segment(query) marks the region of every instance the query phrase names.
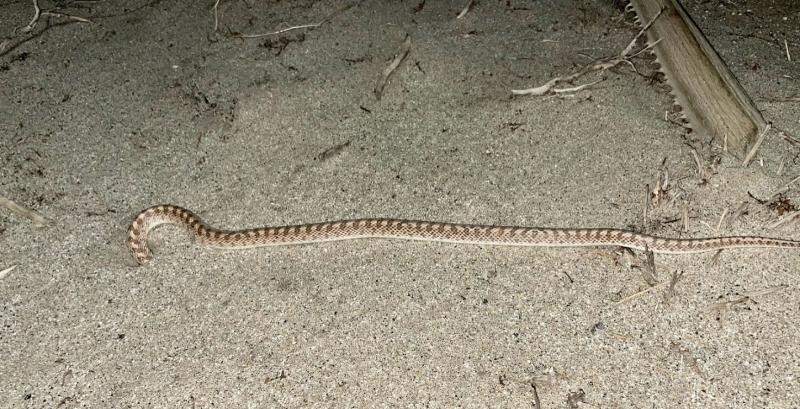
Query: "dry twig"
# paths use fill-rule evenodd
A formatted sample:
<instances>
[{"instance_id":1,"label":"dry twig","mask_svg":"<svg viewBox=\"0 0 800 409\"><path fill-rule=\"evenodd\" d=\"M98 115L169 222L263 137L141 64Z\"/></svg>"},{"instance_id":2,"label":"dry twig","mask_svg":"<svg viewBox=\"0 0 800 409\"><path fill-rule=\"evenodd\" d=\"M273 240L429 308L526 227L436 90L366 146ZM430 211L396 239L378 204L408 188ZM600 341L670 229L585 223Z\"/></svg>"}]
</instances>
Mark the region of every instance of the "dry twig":
<instances>
[{"instance_id":1,"label":"dry twig","mask_svg":"<svg viewBox=\"0 0 800 409\"><path fill-rule=\"evenodd\" d=\"M214 16L214 24L213 31L216 32L218 31L219 23L218 8L221 0L216 0L212 7L212 9Z\"/></svg>"},{"instance_id":2,"label":"dry twig","mask_svg":"<svg viewBox=\"0 0 800 409\"><path fill-rule=\"evenodd\" d=\"M474 3L474 0L469 0L465 6L456 17L456 19L460 19L463 18L472 7Z\"/></svg>"},{"instance_id":3,"label":"dry twig","mask_svg":"<svg viewBox=\"0 0 800 409\"><path fill-rule=\"evenodd\" d=\"M233 34L233 37L240 38L258 38L267 36L271 36L285 33L294 30L308 28L314 28L318 27L323 23L314 23L312 24L308 24L293 26L286 28L270 32L265 33L253 34L247 34L239 33Z\"/></svg>"},{"instance_id":4,"label":"dry twig","mask_svg":"<svg viewBox=\"0 0 800 409\"><path fill-rule=\"evenodd\" d=\"M586 66L577 72L568 76L558 77L552 79L543 85L536 87L525 89L516 89L511 91L513 95L530 95L539 96L549 94L576 92L603 81L603 79L591 83L569 88L554 88L558 83L565 82L570 82L591 72L600 71L606 71L622 63L628 64L636 71L630 60L642 53L653 48L660 40L650 44L646 45L643 49L632 55L630 54L638 40L661 14L660 10L639 32L623 51L616 57L601 59L593 63Z\"/></svg>"},{"instance_id":5,"label":"dry twig","mask_svg":"<svg viewBox=\"0 0 800 409\"><path fill-rule=\"evenodd\" d=\"M283 34L290 31L302 29L311 29L319 27L334 18L336 15L349 9L353 5L349 4L336 10L321 21L316 23L297 25L264 33L253 34L237 33L231 33L230 36L236 38L258 38ZM218 12L220 0L216 0L212 8L214 15L214 30L216 33L219 29L219 21Z\"/></svg>"},{"instance_id":6,"label":"dry twig","mask_svg":"<svg viewBox=\"0 0 800 409\"><path fill-rule=\"evenodd\" d=\"M4 197L0 195L0 206L6 207L13 212L18 214L31 220L35 227L43 227L46 223L46 219L42 216L34 211L27 209Z\"/></svg>"},{"instance_id":7,"label":"dry twig","mask_svg":"<svg viewBox=\"0 0 800 409\"><path fill-rule=\"evenodd\" d=\"M656 289L662 287L668 283L666 282L661 282L655 285L650 286L640 291L627 296L623 298L616 302L616 304L620 304L625 303L634 299L638 298L643 295L647 294Z\"/></svg>"},{"instance_id":8,"label":"dry twig","mask_svg":"<svg viewBox=\"0 0 800 409\"><path fill-rule=\"evenodd\" d=\"M90 20L83 17L75 16L69 14L48 10L41 9L38 3L38 0L33 0L34 11L34 15L29 23L25 27L14 29L15 34L19 33L26 34L33 30L42 16L56 17L86 23L93 23Z\"/></svg>"},{"instance_id":9,"label":"dry twig","mask_svg":"<svg viewBox=\"0 0 800 409\"><path fill-rule=\"evenodd\" d=\"M784 39L784 44L787 61L791 62L791 55L789 49L787 40Z\"/></svg>"},{"instance_id":10,"label":"dry twig","mask_svg":"<svg viewBox=\"0 0 800 409\"><path fill-rule=\"evenodd\" d=\"M542 409L542 408L535 381L531 381L530 385L531 385L533 392L533 400L534 398L533 407L536 409Z\"/></svg>"},{"instance_id":11,"label":"dry twig","mask_svg":"<svg viewBox=\"0 0 800 409\"><path fill-rule=\"evenodd\" d=\"M751 148L748 152L743 162L743 166L747 167L752 160L755 154L760 146L764 140L767 134L771 128L771 124L767 123L766 127L763 130L759 135L755 142Z\"/></svg>"},{"instance_id":12,"label":"dry twig","mask_svg":"<svg viewBox=\"0 0 800 409\"><path fill-rule=\"evenodd\" d=\"M377 100L381 99L383 90L387 83L389 78L404 60L410 51L412 43L411 36L407 34L400 51L389 65L384 69L381 77L375 87L374 92Z\"/></svg>"},{"instance_id":13,"label":"dry twig","mask_svg":"<svg viewBox=\"0 0 800 409\"><path fill-rule=\"evenodd\" d=\"M714 231L718 234L721 228L723 223L726 219L728 213L728 209L726 206L723 211L718 221L718 223Z\"/></svg>"},{"instance_id":14,"label":"dry twig","mask_svg":"<svg viewBox=\"0 0 800 409\"><path fill-rule=\"evenodd\" d=\"M0 271L0 279L2 279L4 278L12 271L17 267L17 265L13 265L9 267Z\"/></svg>"}]
</instances>

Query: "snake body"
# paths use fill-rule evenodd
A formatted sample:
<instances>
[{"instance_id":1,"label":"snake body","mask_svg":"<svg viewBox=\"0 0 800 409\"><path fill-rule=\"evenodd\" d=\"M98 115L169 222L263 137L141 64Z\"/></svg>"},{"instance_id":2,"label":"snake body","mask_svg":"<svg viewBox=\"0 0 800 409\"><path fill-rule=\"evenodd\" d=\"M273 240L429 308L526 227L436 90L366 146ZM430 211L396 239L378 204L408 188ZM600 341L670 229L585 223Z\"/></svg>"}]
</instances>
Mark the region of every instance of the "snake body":
<instances>
[{"instance_id":1,"label":"snake body","mask_svg":"<svg viewBox=\"0 0 800 409\"><path fill-rule=\"evenodd\" d=\"M617 246L668 254L687 254L737 248L785 248L800 249L800 241L750 236L713 237L703 238L668 238L644 234L622 229L590 228L578 228L574 229L464 224L379 218L369 218L228 231L210 227L191 211L175 205L157 205L144 210L135 217L128 230L127 245L137 264L146 264L153 256L148 244L148 236L152 229L163 224L175 224L188 230L199 244L209 247L234 249L371 238L414 240L485 245L554 247Z\"/></svg>"}]
</instances>

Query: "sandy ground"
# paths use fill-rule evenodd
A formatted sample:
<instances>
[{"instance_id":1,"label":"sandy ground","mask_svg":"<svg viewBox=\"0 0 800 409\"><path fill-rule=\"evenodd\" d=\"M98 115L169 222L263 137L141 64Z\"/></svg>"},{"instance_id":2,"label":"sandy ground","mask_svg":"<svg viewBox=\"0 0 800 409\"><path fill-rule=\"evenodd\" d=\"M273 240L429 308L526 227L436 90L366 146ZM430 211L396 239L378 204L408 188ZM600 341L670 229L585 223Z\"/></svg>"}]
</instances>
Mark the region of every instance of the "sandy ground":
<instances>
[{"instance_id":1,"label":"sandy ground","mask_svg":"<svg viewBox=\"0 0 800 409\"><path fill-rule=\"evenodd\" d=\"M605 80L576 95L511 98L510 89L534 86L624 48L637 30L613 3L598 1L527 2L482 0L461 20L455 18L465 2L222 1L219 25L227 33L263 33L293 25L325 22L320 27L247 40L214 34L209 2L77 2L63 11L92 19L92 25L45 17L30 35L12 34L32 17L30 1L0 2L0 34L8 38L0 63L0 194L42 214L51 222L43 228L0 208L0 269L18 266L0 279L0 407L535 407L549 408L800 407L800 253L772 250L747 250L686 256L655 256L656 278L647 284L640 259L614 249L526 249L380 240L233 251L200 249L177 228L161 228L152 240L157 253L151 266L135 267L124 246L126 228L137 211L160 202L184 205L219 227L234 228L375 216L513 225L634 228L674 237L751 234L800 239L793 222L770 228L798 200L797 184L790 184L780 207L761 204L800 174L800 148L772 132L749 168L722 151L721 143L686 131L664 119L672 103L648 56L634 59L640 75L627 65L584 81ZM784 99L800 96L800 3L786 1L689 3L692 14L774 126L800 137L800 102ZM378 101L372 90L408 33L414 43ZM642 226L646 186L654 187L663 168L669 171L669 187ZM709 176L698 176L693 150ZM684 210L689 216L688 233L680 229ZM739 215L720 224L721 215Z\"/></svg>"}]
</instances>

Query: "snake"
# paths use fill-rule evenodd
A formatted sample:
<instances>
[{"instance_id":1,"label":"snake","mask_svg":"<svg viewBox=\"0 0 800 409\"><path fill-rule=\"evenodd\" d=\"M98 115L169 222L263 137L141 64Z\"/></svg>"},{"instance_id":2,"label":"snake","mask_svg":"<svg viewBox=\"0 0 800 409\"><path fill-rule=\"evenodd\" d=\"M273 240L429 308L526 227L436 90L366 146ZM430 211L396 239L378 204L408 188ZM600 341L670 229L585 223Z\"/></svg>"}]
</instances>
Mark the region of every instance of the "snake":
<instances>
[{"instance_id":1,"label":"snake","mask_svg":"<svg viewBox=\"0 0 800 409\"><path fill-rule=\"evenodd\" d=\"M141 211L133 220L128 228L127 245L134 260L140 265L148 263L152 258L152 252L148 243L148 238L152 230L161 225L173 224L185 228L199 245L215 248L235 249L361 239L393 239L485 245L545 247L578 247L615 246L666 254L689 254L739 248L781 248L800 249L800 241L756 236L725 236L698 238L671 238L635 232L631 230L608 228L553 228L467 224L383 218L368 218L235 230L222 230L210 226L194 213L182 207L168 204L154 206Z\"/></svg>"}]
</instances>

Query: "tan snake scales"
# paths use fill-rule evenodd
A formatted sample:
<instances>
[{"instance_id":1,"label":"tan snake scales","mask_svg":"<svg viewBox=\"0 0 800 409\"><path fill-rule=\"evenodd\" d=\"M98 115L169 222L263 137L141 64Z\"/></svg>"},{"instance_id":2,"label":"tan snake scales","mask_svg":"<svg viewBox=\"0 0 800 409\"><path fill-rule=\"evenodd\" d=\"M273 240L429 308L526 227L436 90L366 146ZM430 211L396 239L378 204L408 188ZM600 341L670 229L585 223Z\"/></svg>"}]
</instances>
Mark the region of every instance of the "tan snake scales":
<instances>
[{"instance_id":1,"label":"tan snake scales","mask_svg":"<svg viewBox=\"0 0 800 409\"><path fill-rule=\"evenodd\" d=\"M198 243L209 247L234 249L369 238L398 239L488 245L556 247L602 246L619 246L658 253L679 254L694 253L736 248L787 248L800 249L800 241L750 236L716 237L680 239L654 236L621 229L569 229L530 227L478 225L375 218L335 221L288 226L268 227L229 231L216 229L207 225L197 216L189 210L174 205L159 205L147 209L138 214L129 227L127 244L137 264L144 264L153 257L147 241L151 229L163 224L174 224L187 229Z\"/></svg>"}]
</instances>

